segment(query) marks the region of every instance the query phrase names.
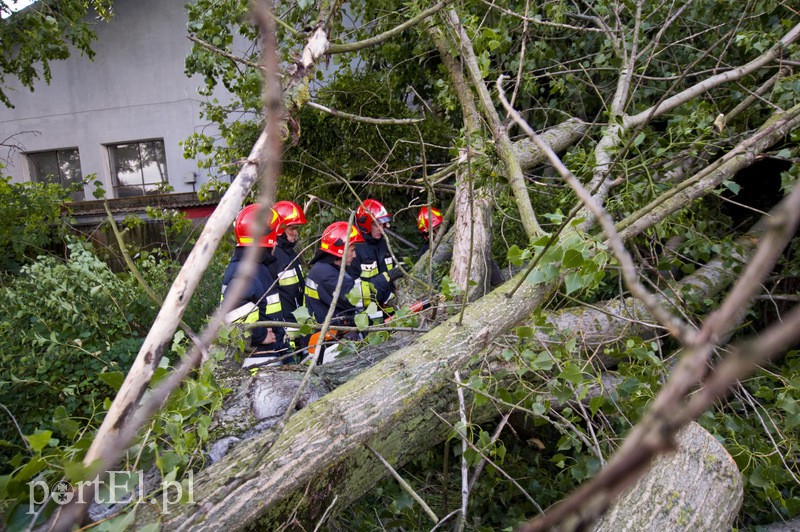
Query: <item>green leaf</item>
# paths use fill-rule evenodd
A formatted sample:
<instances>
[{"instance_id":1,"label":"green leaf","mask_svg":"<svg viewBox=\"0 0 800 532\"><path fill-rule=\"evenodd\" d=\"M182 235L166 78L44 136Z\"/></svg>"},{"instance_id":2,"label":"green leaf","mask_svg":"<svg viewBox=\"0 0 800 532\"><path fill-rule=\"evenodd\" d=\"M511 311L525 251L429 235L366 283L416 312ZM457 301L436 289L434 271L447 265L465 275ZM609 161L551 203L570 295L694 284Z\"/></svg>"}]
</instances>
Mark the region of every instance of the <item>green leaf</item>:
<instances>
[{"instance_id":1,"label":"green leaf","mask_svg":"<svg viewBox=\"0 0 800 532\"><path fill-rule=\"evenodd\" d=\"M368 315L364 312L363 312L356 315L354 319L356 327L360 330L363 330L369 326L369 319Z\"/></svg>"},{"instance_id":2,"label":"green leaf","mask_svg":"<svg viewBox=\"0 0 800 532\"><path fill-rule=\"evenodd\" d=\"M544 351L542 351L532 363L531 365L534 370L548 371L552 369L554 362L550 354Z\"/></svg>"},{"instance_id":3,"label":"green leaf","mask_svg":"<svg viewBox=\"0 0 800 532\"><path fill-rule=\"evenodd\" d=\"M14 480L18 482L24 482L41 471L47 466L47 462L39 456L33 458L18 471L14 476Z\"/></svg>"},{"instance_id":4,"label":"green leaf","mask_svg":"<svg viewBox=\"0 0 800 532\"><path fill-rule=\"evenodd\" d=\"M634 148L640 146L645 139L646 137L644 133L640 132L634 140L633 144Z\"/></svg>"},{"instance_id":5,"label":"green leaf","mask_svg":"<svg viewBox=\"0 0 800 532\"><path fill-rule=\"evenodd\" d=\"M582 266L584 263L584 259L582 253L577 250L573 249L569 249L564 253L564 257L562 261L562 266L566 268L576 268Z\"/></svg>"},{"instance_id":6,"label":"green leaf","mask_svg":"<svg viewBox=\"0 0 800 532\"><path fill-rule=\"evenodd\" d=\"M100 532L113 532L126 530L135 522L136 509L135 505L131 511L114 517L106 521L102 521L98 526L92 528L93 531Z\"/></svg>"},{"instance_id":7,"label":"green leaf","mask_svg":"<svg viewBox=\"0 0 800 532\"><path fill-rule=\"evenodd\" d=\"M576 385L582 384L584 381L584 377L580 370L576 365L572 364L568 364L557 377L564 380Z\"/></svg>"},{"instance_id":8,"label":"green leaf","mask_svg":"<svg viewBox=\"0 0 800 532\"><path fill-rule=\"evenodd\" d=\"M580 289L584 286L584 280L582 275L578 272L571 272L565 276L565 284L566 294L568 295Z\"/></svg>"},{"instance_id":9,"label":"green leaf","mask_svg":"<svg viewBox=\"0 0 800 532\"><path fill-rule=\"evenodd\" d=\"M512 245L509 249L507 255L508 261L512 264L516 266L520 266L524 263L531 258L531 253L529 249L521 249L516 245Z\"/></svg>"},{"instance_id":10,"label":"green leaf","mask_svg":"<svg viewBox=\"0 0 800 532\"><path fill-rule=\"evenodd\" d=\"M534 332L533 328L525 326L520 326L515 328L514 327L514 331L520 339L525 339L533 337Z\"/></svg>"},{"instance_id":11,"label":"green leaf","mask_svg":"<svg viewBox=\"0 0 800 532\"><path fill-rule=\"evenodd\" d=\"M741 186L733 181L729 180L724 180L723 185L731 192L735 195L738 195L741 190Z\"/></svg>"},{"instance_id":12,"label":"green leaf","mask_svg":"<svg viewBox=\"0 0 800 532\"><path fill-rule=\"evenodd\" d=\"M297 323L304 324L311 318L310 314L308 310L305 306L301 306L292 311L292 314L297 322Z\"/></svg>"},{"instance_id":13,"label":"green leaf","mask_svg":"<svg viewBox=\"0 0 800 532\"><path fill-rule=\"evenodd\" d=\"M532 284L548 283L553 280L558 276L559 270L551 264L546 265L540 265L529 274L527 278L527 281Z\"/></svg>"},{"instance_id":14,"label":"green leaf","mask_svg":"<svg viewBox=\"0 0 800 532\"><path fill-rule=\"evenodd\" d=\"M156 462L163 476L164 476L172 472L176 473L179 466L186 460L177 453L172 451L161 453Z\"/></svg>"},{"instance_id":15,"label":"green leaf","mask_svg":"<svg viewBox=\"0 0 800 532\"><path fill-rule=\"evenodd\" d=\"M48 430L44 431L38 432L32 435L25 435L24 437L28 442L32 450L38 453L49 443L52 435L52 432Z\"/></svg>"},{"instance_id":16,"label":"green leaf","mask_svg":"<svg viewBox=\"0 0 800 532\"><path fill-rule=\"evenodd\" d=\"M602 396L598 396L590 399L590 410L593 416L602 406L605 402L605 398Z\"/></svg>"},{"instance_id":17,"label":"green leaf","mask_svg":"<svg viewBox=\"0 0 800 532\"><path fill-rule=\"evenodd\" d=\"M101 373L97 375L100 380L111 387L115 391L119 391L124 381L125 375L121 372L115 371L113 372Z\"/></svg>"}]
</instances>

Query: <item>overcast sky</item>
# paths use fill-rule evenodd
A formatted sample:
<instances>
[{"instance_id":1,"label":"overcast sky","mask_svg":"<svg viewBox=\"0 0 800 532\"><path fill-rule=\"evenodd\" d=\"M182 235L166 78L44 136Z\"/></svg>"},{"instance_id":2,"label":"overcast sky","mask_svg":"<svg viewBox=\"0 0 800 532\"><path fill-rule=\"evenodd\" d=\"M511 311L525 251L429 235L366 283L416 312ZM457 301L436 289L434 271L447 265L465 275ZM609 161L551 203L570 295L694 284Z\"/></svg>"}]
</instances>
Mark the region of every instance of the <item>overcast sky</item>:
<instances>
[{"instance_id":1,"label":"overcast sky","mask_svg":"<svg viewBox=\"0 0 800 532\"><path fill-rule=\"evenodd\" d=\"M12 0L6 0L6 5L10 8L12 12L22 9L33 3L33 2L37 0L17 0L16 3ZM0 15L4 18L8 17L11 14L3 10Z\"/></svg>"}]
</instances>

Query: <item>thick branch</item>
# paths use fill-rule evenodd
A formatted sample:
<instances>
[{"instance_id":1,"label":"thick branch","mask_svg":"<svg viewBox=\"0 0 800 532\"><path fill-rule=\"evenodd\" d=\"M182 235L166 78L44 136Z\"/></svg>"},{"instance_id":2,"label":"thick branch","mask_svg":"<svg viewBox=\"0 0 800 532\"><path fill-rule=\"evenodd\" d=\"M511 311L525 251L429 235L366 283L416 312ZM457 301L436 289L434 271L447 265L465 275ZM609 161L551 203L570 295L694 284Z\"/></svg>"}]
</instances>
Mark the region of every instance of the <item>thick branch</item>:
<instances>
[{"instance_id":1,"label":"thick branch","mask_svg":"<svg viewBox=\"0 0 800 532\"><path fill-rule=\"evenodd\" d=\"M373 46L391 38L422 21L444 8L450 1L449 0L440 2L405 22L379 35L355 43L337 44L331 44L328 51L330 54L350 52Z\"/></svg>"},{"instance_id":2,"label":"thick branch","mask_svg":"<svg viewBox=\"0 0 800 532\"><path fill-rule=\"evenodd\" d=\"M756 160L758 156L781 139L800 124L800 103L789 110L775 115L754 134L740 143L724 156L691 178L664 193L649 204L624 219L617 226L622 239L628 239L640 233L647 227L651 227L677 210L687 207L696 199L707 194L724 181L740 170L749 166Z\"/></svg>"},{"instance_id":3,"label":"thick branch","mask_svg":"<svg viewBox=\"0 0 800 532\"><path fill-rule=\"evenodd\" d=\"M525 179L519 162L514 155L514 151L506 129L499 117L482 77L472 44L455 11L449 10L449 20L455 31L459 47L473 86L478 93L484 116L489 124L495 144L495 149L499 158L503 163L508 181L514 195L520 215L522 224L529 238L543 234L532 206Z\"/></svg>"},{"instance_id":4,"label":"thick branch","mask_svg":"<svg viewBox=\"0 0 800 532\"><path fill-rule=\"evenodd\" d=\"M719 85L740 79L749 74L767 65L781 56L787 46L795 41L800 35L800 23L791 29L782 39L767 51L755 59L746 64L723 73L711 77L663 101L657 105L632 116L626 117L624 123L626 128L636 127L685 103Z\"/></svg>"}]
</instances>

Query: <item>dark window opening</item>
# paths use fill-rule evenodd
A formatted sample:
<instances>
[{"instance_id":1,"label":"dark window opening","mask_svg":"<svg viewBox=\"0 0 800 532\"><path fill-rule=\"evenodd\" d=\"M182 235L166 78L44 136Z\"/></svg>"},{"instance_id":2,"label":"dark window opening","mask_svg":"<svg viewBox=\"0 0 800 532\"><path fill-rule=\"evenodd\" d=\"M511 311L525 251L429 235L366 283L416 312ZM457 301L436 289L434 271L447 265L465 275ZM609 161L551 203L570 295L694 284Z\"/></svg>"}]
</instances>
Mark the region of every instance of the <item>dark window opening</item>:
<instances>
[{"instance_id":1,"label":"dark window opening","mask_svg":"<svg viewBox=\"0 0 800 532\"><path fill-rule=\"evenodd\" d=\"M64 149L58 150L29 153L27 155L32 180L41 183L52 183L59 184L66 188L74 185L79 188L69 194L73 201L84 201L84 192L81 185L83 180L78 149Z\"/></svg>"}]
</instances>

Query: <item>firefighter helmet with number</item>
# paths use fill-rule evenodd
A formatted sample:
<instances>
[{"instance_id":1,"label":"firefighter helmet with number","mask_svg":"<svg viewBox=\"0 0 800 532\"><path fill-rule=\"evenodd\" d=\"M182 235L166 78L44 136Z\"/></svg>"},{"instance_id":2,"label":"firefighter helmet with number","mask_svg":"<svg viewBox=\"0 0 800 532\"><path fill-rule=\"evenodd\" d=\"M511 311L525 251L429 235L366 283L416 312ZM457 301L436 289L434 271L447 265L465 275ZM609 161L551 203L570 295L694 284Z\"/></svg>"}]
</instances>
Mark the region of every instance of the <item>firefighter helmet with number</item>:
<instances>
[{"instance_id":1,"label":"firefighter helmet with number","mask_svg":"<svg viewBox=\"0 0 800 532\"><path fill-rule=\"evenodd\" d=\"M255 245L254 236L258 213L260 209L260 204L252 204L243 208L237 216L234 222L234 233L237 246L250 246ZM278 236L283 233L281 225L282 221L281 217L275 209L270 208L266 210L266 216L267 226L264 230L266 234L262 237L257 245L261 247L274 248Z\"/></svg>"},{"instance_id":2,"label":"firefighter helmet with number","mask_svg":"<svg viewBox=\"0 0 800 532\"><path fill-rule=\"evenodd\" d=\"M443 217L441 212L435 208L430 209L426 206L423 206L420 210L417 219L417 225L419 230L423 233L427 234L431 228L435 228L441 224L443 220ZM429 223L430 221L430 227L429 229Z\"/></svg>"},{"instance_id":3,"label":"firefighter helmet with number","mask_svg":"<svg viewBox=\"0 0 800 532\"><path fill-rule=\"evenodd\" d=\"M347 235L348 223L343 221L331 223L322 234L320 249L325 252L340 258L344 256L344 248ZM364 242L364 239L359 231L353 225L350 227L349 242L351 247L355 244Z\"/></svg>"},{"instance_id":4,"label":"firefighter helmet with number","mask_svg":"<svg viewBox=\"0 0 800 532\"><path fill-rule=\"evenodd\" d=\"M284 200L276 202L273 207L278 213L282 220L283 225L303 225L307 223L306 218L302 209L299 205L293 202Z\"/></svg>"},{"instance_id":5,"label":"firefighter helmet with number","mask_svg":"<svg viewBox=\"0 0 800 532\"><path fill-rule=\"evenodd\" d=\"M373 199L366 199L358 208L356 212L356 224L365 232L370 232L374 220L377 220L380 224L384 225L390 222L392 218L382 203Z\"/></svg>"}]
</instances>

